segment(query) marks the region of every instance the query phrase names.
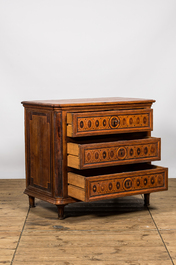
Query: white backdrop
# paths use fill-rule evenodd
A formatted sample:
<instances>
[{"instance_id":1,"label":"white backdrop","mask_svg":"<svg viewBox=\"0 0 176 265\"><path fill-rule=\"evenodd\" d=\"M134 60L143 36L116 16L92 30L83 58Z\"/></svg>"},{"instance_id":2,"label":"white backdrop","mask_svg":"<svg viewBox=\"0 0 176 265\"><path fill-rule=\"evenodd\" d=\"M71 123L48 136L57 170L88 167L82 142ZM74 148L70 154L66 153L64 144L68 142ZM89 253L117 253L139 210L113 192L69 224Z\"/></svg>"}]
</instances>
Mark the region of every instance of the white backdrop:
<instances>
[{"instance_id":1,"label":"white backdrop","mask_svg":"<svg viewBox=\"0 0 176 265\"><path fill-rule=\"evenodd\" d=\"M1 91L0 118L1 122L0 137L0 178L24 178L24 129L22 100L47 99L106 97L120 96L155 99L157 102L153 105L154 111L154 131L151 135L162 138L162 160L154 164L169 166L169 177L176 177L176 124L175 120L176 104L176 0L170 0L132 0L61 0L32 0L28 1L22 0L0 0L0 87Z\"/></svg>"}]
</instances>

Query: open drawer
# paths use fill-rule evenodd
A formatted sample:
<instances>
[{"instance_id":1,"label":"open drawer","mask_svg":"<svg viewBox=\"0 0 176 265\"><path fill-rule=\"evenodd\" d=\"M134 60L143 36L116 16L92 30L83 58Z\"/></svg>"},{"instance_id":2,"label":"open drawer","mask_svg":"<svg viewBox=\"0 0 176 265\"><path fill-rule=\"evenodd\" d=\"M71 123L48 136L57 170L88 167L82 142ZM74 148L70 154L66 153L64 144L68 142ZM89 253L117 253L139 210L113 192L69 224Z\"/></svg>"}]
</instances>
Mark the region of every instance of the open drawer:
<instances>
[{"instance_id":1,"label":"open drawer","mask_svg":"<svg viewBox=\"0 0 176 265\"><path fill-rule=\"evenodd\" d=\"M128 110L104 111L97 112L71 113L67 113L67 136L72 137L77 137L110 134L143 131L153 131L153 110L149 108L148 109Z\"/></svg>"},{"instance_id":2,"label":"open drawer","mask_svg":"<svg viewBox=\"0 0 176 265\"><path fill-rule=\"evenodd\" d=\"M139 164L141 165L122 166L97 170L84 170L79 174L74 172L68 172L68 194L69 196L85 202L97 200L113 198L145 193L149 193L159 191L168 190L168 169L163 167L156 166L148 164Z\"/></svg>"},{"instance_id":3,"label":"open drawer","mask_svg":"<svg viewBox=\"0 0 176 265\"><path fill-rule=\"evenodd\" d=\"M112 166L116 165L133 163L146 162L157 160L160 160L160 155L161 143L160 138L148 137L147 138L134 140L114 141L109 142L91 143L67 143L67 166L78 169L94 168L99 167Z\"/></svg>"}]
</instances>

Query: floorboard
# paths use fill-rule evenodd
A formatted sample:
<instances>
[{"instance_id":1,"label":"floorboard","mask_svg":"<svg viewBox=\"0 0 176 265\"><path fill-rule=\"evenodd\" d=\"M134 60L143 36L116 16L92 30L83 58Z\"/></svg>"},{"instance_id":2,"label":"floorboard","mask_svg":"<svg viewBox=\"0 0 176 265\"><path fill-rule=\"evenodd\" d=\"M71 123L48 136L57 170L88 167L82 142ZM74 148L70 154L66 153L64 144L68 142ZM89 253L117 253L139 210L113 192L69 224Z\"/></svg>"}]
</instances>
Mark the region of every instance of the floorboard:
<instances>
[{"instance_id":1,"label":"floorboard","mask_svg":"<svg viewBox=\"0 0 176 265\"><path fill-rule=\"evenodd\" d=\"M57 210L56 206L50 204L36 199L36 207L29 209L27 196L23 194L25 186L25 180L16 180L0 180L0 264L19 265L26 264L45 265L85 265L89 264L104 265L124 265L128 264L133 265L176 265L176 179L169 179L169 190L165 192L160 192L151 194L151 202L149 208L143 207L143 199L141 195L121 198L90 203L79 203L71 204L65 207L66 218L62 221L57 219Z\"/></svg>"}]
</instances>

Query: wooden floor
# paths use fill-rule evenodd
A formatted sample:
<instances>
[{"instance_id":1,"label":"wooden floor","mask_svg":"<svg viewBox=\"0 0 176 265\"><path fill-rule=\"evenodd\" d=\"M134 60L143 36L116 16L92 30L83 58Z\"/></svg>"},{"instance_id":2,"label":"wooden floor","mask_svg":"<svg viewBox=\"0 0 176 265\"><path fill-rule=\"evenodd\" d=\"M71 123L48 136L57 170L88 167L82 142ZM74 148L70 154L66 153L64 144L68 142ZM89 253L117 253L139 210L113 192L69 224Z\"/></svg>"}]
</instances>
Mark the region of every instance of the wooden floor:
<instances>
[{"instance_id":1,"label":"wooden floor","mask_svg":"<svg viewBox=\"0 0 176 265\"><path fill-rule=\"evenodd\" d=\"M65 207L66 219L61 221L57 219L57 211L56 207L48 203L36 200L37 207L29 209L27 196L23 194L25 184L25 180L0 180L0 264L27 265L31 264L36 265L40 264L53 265L83 265L87 264L100 265L122 265L126 264L137 265L149 265L147 264L165 265L176 264L176 179L169 179L169 191L154 193L151 196L151 204L149 208L144 208L143 203L143 199L141 195L92 203L81 203L71 204Z\"/></svg>"}]
</instances>

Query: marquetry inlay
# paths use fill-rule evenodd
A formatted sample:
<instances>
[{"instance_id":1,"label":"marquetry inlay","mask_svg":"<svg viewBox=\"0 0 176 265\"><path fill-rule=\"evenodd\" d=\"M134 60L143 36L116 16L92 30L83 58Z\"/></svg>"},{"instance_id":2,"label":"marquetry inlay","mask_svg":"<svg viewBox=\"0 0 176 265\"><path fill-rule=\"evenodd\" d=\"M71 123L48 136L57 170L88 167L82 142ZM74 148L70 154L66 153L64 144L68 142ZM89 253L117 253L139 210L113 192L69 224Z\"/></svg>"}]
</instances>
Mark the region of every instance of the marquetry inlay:
<instances>
[{"instance_id":1,"label":"marquetry inlay","mask_svg":"<svg viewBox=\"0 0 176 265\"><path fill-rule=\"evenodd\" d=\"M167 168L159 167L150 163L153 161L161 159L161 138L150 137L153 129L153 113L152 104L156 101L149 99L125 98L117 98L80 99L66 100L47 100L23 101L22 103L25 109L25 151L26 173L26 187L25 192L29 197L29 204L31 208L35 206L34 200L37 198L56 205L58 209L58 218L64 219L64 206L70 203L80 201L89 202L103 199L111 199L123 196L129 196L137 194L144 194L144 201L145 205L149 205L149 194L153 192L167 190L168 186L168 172Z\"/></svg>"},{"instance_id":2,"label":"marquetry inlay","mask_svg":"<svg viewBox=\"0 0 176 265\"><path fill-rule=\"evenodd\" d=\"M149 113L144 113L146 114L126 115L126 114L115 116L108 116L102 115L104 116L88 117L78 117L77 120L77 132L92 131L97 131L115 129L122 129L133 128L138 127L136 128L146 127L150 126L150 120Z\"/></svg>"},{"instance_id":3,"label":"marquetry inlay","mask_svg":"<svg viewBox=\"0 0 176 265\"><path fill-rule=\"evenodd\" d=\"M128 191L132 191L150 189L156 188L163 187L164 183L164 176L163 172L158 174L146 175L138 177L139 176L131 177L115 178L107 180L95 181L91 182L90 187L90 196L95 196L108 194L119 193Z\"/></svg>"},{"instance_id":4,"label":"marquetry inlay","mask_svg":"<svg viewBox=\"0 0 176 265\"><path fill-rule=\"evenodd\" d=\"M96 163L108 162L112 161L125 160L137 159L153 157L153 156L157 156L158 151L158 147L157 143L152 143L154 144L150 144L144 145L144 144L120 146L116 146L103 148L99 148L85 149L85 155L84 153L85 160L85 164Z\"/></svg>"}]
</instances>

